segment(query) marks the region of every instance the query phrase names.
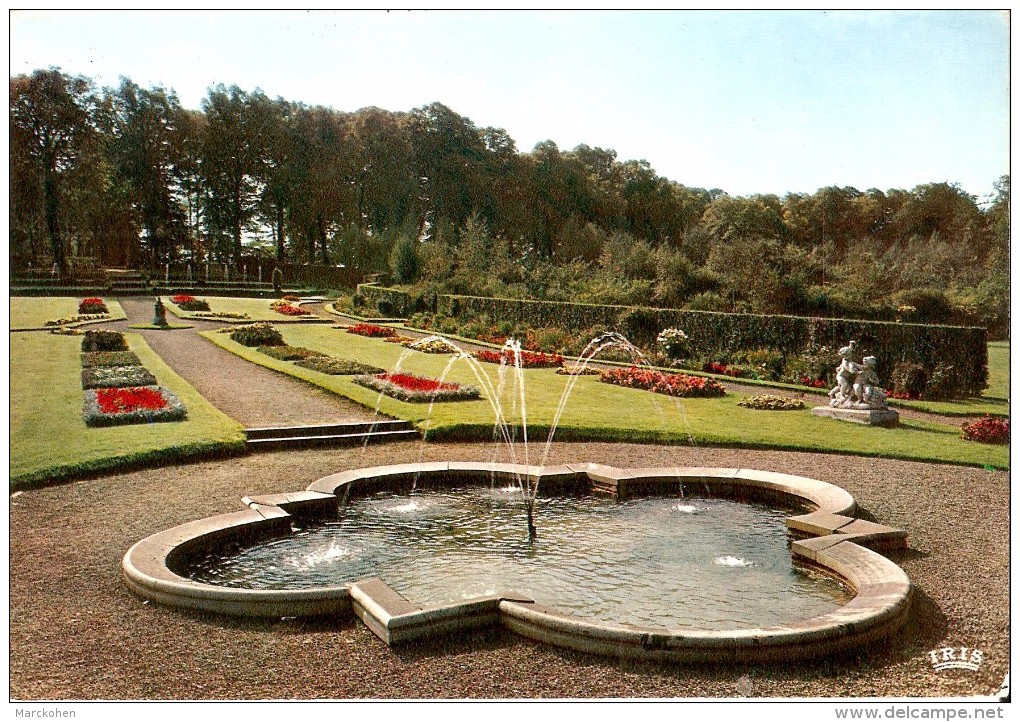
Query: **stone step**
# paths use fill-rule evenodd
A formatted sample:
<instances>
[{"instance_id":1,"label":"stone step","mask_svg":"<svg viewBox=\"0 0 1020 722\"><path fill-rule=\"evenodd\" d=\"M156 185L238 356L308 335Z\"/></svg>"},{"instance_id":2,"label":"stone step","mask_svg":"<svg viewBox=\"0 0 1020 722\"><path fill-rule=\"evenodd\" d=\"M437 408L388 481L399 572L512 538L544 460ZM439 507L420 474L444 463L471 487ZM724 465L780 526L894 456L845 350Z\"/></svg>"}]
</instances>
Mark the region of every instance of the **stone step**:
<instances>
[{"instance_id":1,"label":"stone step","mask_svg":"<svg viewBox=\"0 0 1020 722\"><path fill-rule=\"evenodd\" d=\"M385 419L379 419L372 422L353 422L329 424L303 425L272 427L258 427L246 429L245 433L248 440L283 438L295 438L345 434L362 434L377 431L388 431L413 430L413 426L408 421Z\"/></svg>"}]
</instances>

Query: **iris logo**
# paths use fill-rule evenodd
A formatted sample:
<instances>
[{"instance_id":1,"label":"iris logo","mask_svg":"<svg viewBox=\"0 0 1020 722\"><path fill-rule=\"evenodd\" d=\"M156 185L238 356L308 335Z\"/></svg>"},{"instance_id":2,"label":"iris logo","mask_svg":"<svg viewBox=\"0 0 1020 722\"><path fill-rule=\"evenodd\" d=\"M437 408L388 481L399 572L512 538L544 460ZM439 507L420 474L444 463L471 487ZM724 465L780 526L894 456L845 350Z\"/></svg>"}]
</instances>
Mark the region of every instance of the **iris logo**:
<instances>
[{"instance_id":1,"label":"iris logo","mask_svg":"<svg viewBox=\"0 0 1020 722\"><path fill-rule=\"evenodd\" d=\"M951 669L963 669L977 672L983 661L983 653L979 650L966 647L953 648L946 647L930 651L928 655L935 670L940 671Z\"/></svg>"}]
</instances>

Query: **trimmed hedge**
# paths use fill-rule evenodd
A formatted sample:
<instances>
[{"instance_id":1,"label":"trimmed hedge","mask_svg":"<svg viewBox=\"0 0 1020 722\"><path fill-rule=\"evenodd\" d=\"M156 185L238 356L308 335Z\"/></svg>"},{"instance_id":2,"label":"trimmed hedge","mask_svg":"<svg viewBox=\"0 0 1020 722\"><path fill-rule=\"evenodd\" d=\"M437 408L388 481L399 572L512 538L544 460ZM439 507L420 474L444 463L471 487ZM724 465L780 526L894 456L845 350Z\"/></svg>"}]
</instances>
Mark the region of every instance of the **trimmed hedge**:
<instances>
[{"instance_id":1,"label":"trimmed hedge","mask_svg":"<svg viewBox=\"0 0 1020 722\"><path fill-rule=\"evenodd\" d=\"M405 291L397 289L383 287L372 284L361 284L357 286L356 294L361 297L363 304L373 309L384 316L391 317L408 317L417 311L420 299Z\"/></svg>"},{"instance_id":2,"label":"trimmed hedge","mask_svg":"<svg viewBox=\"0 0 1020 722\"><path fill-rule=\"evenodd\" d=\"M618 306L450 295L440 295L437 300L437 314L469 319L483 315L530 328L553 327L573 331L602 327L619 331L637 344L652 348L659 332L666 328L679 328L687 334L690 353L694 355L768 348L785 354L796 355L824 346L839 348L852 339L857 341L862 354L878 357L877 372L882 379L889 379L898 363L918 363L929 369L940 368L951 377L948 384L959 397L979 395L987 382L987 329L974 327L942 326L892 322L771 315L760 315Z\"/></svg>"}]
</instances>

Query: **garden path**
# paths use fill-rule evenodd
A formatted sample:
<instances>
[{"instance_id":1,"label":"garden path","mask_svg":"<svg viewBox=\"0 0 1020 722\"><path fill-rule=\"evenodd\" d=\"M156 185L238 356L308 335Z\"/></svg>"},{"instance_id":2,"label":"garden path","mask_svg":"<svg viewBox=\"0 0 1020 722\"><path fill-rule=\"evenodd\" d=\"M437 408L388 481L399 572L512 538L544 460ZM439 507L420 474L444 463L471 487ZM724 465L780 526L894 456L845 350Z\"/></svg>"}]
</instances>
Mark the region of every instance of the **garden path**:
<instances>
[{"instance_id":1,"label":"garden path","mask_svg":"<svg viewBox=\"0 0 1020 722\"><path fill-rule=\"evenodd\" d=\"M220 348L201 336L199 332L223 327L223 322L188 319L193 328L169 331L132 329L142 334L149 346L177 373L184 378L216 407L248 428L291 424L295 425L371 421L376 417L373 412L346 399L293 378L254 364ZM122 297L117 299L127 315L127 320L109 326L118 330L128 330L129 324L151 323L153 315L153 300L148 297Z\"/></svg>"}]
</instances>

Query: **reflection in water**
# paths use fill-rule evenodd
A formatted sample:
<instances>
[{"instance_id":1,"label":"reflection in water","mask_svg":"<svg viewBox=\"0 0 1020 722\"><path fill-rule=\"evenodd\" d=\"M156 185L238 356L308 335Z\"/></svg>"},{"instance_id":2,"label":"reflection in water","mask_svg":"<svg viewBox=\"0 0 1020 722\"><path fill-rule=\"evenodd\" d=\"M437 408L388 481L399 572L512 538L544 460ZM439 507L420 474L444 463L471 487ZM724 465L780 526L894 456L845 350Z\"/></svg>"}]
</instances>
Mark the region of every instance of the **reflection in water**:
<instances>
[{"instance_id":1,"label":"reflection in water","mask_svg":"<svg viewBox=\"0 0 1020 722\"><path fill-rule=\"evenodd\" d=\"M722 629L783 624L830 611L845 603L849 594L833 580L795 568L786 544L785 513L759 505L709 498L650 498L623 502L590 496L541 499L535 511L542 534L529 544L516 497L495 486L399 494L384 493L348 503L335 520L298 530L292 535L267 541L227 557L201 559L192 570L193 579L219 585L264 589L299 588L344 584L377 575L418 605L425 606L508 590L520 591L555 609L585 618L647 626Z\"/></svg>"}]
</instances>

